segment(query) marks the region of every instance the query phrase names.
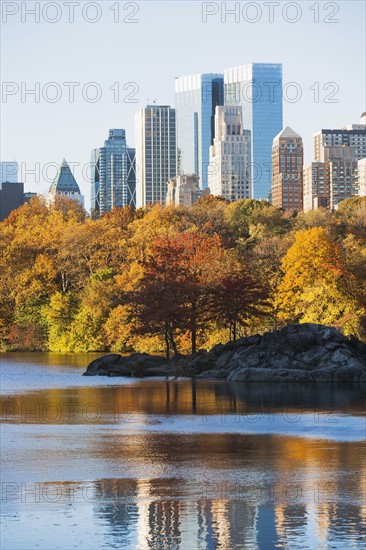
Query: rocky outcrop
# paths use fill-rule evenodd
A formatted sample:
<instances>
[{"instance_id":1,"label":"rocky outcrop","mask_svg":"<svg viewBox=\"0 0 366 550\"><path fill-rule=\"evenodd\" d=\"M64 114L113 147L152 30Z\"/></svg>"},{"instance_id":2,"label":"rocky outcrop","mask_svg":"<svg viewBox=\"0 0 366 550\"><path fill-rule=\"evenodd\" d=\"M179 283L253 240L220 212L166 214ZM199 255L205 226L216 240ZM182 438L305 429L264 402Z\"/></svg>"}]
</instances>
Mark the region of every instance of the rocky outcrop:
<instances>
[{"instance_id":1,"label":"rocky outcrop","mask_svg":"<svg viewBox=\"0 0 366 550\"><path fill-rule=\"evenodd\" d=\"M158 356L154 356L147 354L134 353L129 356L123 356L116 354L111 354L105 355L91 362L88 366L86 372L83 373L84 376L131 376L135 377L154 376L164 376L174 374L174 370L170 364L168 364L165 358Z\"/></svg>"},{"instance_id":2,"label":"rocky outcrop","mask_svg":"<svg viewBox=\"0 0 366 550\"><path fill-rule=\"evenodd\" d=\"M333 382L356 381L366 382L366 345L354 337L348 338L335 329L330 327L308 323L304 324L290 325L280 330L275 331L240 339L224 346L217 346L205 355L196 358L192 363L192 367L205 363L209 367L197 378L224 378L230 381L256 381L277 382L283 381L306 382Z\"/></svg>"},{"instance_id":3,"label":"rocky outcrop","mask_svg":"<svg viewBox=\"0 0 366 550\"><path fill-rule=\"evenodd\" d=\"M136 353L128 357L112 354L106 355L90 363L84 375L131 376L178 376L195 377L199 379L219 379L234 382L244 381L251 382L362 382L366 382L366 345L354 337L348 338L335 329L327 326L307 323L287 326L280 330L238 339L235 343L219 344L209 351L200 350L195 357L180 357L170 363L162 357Z\"/></svg>"}]
</instances>

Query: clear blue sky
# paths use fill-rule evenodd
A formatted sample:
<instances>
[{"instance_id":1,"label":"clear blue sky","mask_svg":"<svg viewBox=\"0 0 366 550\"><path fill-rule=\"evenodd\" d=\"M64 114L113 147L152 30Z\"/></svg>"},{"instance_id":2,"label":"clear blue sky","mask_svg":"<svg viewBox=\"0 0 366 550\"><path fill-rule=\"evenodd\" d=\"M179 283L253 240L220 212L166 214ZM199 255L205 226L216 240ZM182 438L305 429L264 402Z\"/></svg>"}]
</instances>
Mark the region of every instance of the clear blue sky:
<instances>
[{"instance_id":1,"label":"clear blue sky","mask_svg":"<svg viewBox=\"0 0 366 550\"><path fill-rule=\"evenodd\" d=\"M282 62L284 83L296 82L303 96L295 103L284 101L284 126L289 125L303 137L307 162L312 160L312 133L323 127L338 127L358 122L361 112L365 110L365 2L352 0L333 2L271 2L274 22L270 22L270 7L264 2L240 2L239 20L220 11L221 2L202 3L198 1L126 2L109 1L89 2L80 1L74 5L74 22L70 22L71 8L63 2L40 2L40 22L22 8L34 9L36 2L2 2L1 71L3 90L1 105L1 160L16 160L31 169L39 162L39 183L31 174L25 178L26 190L45 192L56 169L47 163L60 163L64 157L70 162L85 166L89 162L91 149L102 145L110 128L125 128L129 144L134 146L134 113L149 101L174 105L174 77L202 72L221 72L226 68L253 62ZM74 172L89 207L89 183L79 167ZM40 87L40 101L36 104L34 96L21 97L22 90L35 88L37 81ZM64 82L78 82L73 103L69 101L69 88ZM84 86L95 81L103 96L93 104L95 88ZM326 96L333 92L336 103L325 102ZM203 23L203 12L217 11ZM58 102L50 102L56 93L62 94ZM225 2L227 10L232 9L236 2ZM319 85L319 102L315 101L316 89ZM119 102L114 102L117 89L119 85ZM57 88L47 85L51 82L57 83ZM129 96L138 103L127 102ZM42 11L46 4L50 4L46 12ZM6 90L15 95L3 95ZM137 22L124 22L123 18Z\"/></svg>"}]
</instances>

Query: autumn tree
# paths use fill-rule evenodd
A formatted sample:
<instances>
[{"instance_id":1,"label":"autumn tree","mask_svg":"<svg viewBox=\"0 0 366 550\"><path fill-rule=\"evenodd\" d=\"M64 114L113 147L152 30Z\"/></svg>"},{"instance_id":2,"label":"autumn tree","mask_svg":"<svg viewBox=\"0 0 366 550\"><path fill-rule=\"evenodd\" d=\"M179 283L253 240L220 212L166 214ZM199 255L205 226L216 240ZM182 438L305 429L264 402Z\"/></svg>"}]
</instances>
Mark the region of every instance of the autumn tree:
<instances>
[{"instance_id":1,"label":"autumn tree","mask_svg":"<svg viewBox=\"0 0 366 550\"><path fill-rule=\"evenodd\" d=\"M253 317L260 317L265 314L267 293L264 287L259 283L254 281L253 277L249 274L248 269L239 263L232 254L226 254L223 262L212 281L209 296L209 302L211 314L210 317L215 320L218 326L228 328L230 340L235 342L240 328L249 326Z\"/></svg>"},{"instance_id":2,"label":"autumn tree","mask_svg":"<svg viewBox=\"0 0 366 550\"><path fill-rule=\"evenodd\" d=\"M288 321L311 322L332 325L341 329L346 333L360 334L360 319L364 312L363 308L352 291L350 281L354 281L354 276L347 267L342 249L324 228L319 227L297 232L295 236L295 241L289 249L282 262L282 269L284 276L278 287L277 301L279 308L279 318Z\"/></svg>"},{"instance_id":3,"label":"autumn tree","mask_svg":"<svg viewBox=\"0 0 366 550\"><path fill-rule=\"evenodd\" d=\"M166 353L169 357L170 347L177 353L176 333L188 330L191 335L191 341L192 353L196 353L197 343L197 334L207 318L209 285L213 278L222 256L222 250L220 238L216 235L211 236L196 230L190 230L164 238L159 237L152 243L142 263L143 274L138 283L138 287L131 291L125 293L124 301L132 306L131 316L136 319L136 331L151 334L159 334L164 337Z\"/></svg>"}]
</instances>

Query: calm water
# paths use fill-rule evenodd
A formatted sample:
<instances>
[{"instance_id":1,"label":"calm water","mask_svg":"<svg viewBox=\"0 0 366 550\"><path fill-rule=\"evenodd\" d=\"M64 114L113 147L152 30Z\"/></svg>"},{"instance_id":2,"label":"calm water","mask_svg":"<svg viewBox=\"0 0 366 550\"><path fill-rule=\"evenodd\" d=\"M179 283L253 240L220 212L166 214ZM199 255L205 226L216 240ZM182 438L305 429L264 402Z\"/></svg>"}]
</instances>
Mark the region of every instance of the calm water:
<instances>
[{"instance_id":1,"label":"calm water","mask_svg":"<svg viewBox=\"0 0 366 550\"><path fill-rule=\"evenodd\" d=\"M2 453L1 550L60 549L194 550L199 549L249 550L296 549L364 549L366 537L366 388L359 386L300 386L179 381L160 379L137 380L80 376L92 356L49 354L1 354Z\"/></svg>"}]
</instances>

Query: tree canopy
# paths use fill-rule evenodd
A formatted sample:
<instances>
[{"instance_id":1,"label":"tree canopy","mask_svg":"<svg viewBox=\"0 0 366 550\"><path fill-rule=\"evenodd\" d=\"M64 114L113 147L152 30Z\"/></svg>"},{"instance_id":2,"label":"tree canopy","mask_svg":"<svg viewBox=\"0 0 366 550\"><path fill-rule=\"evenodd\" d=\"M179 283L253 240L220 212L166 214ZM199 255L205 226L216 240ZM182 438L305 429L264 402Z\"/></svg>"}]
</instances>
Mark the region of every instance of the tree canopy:
<instances>
[{"instance_id":1,"label":"tree canopy","mask_svg":"<svg viewBox=\"0 0 366 550\"><path fill-rule=\"evenodd\" d=\"M207 195L190 208L154 206L134 211L128 208L116 209L100 218L91 218L75 202L62 198L51 206L38 197L13 212L0 226L0 335L1 349L68 351L164 351L168 353L189 352L243 335L270 330L286 322L316 322L335 326L346 333L366 338L366 197L344 200L336 213L322 210L291 215L262 201L242 200L233 203Z\"/></svg>"}]
</instances>

